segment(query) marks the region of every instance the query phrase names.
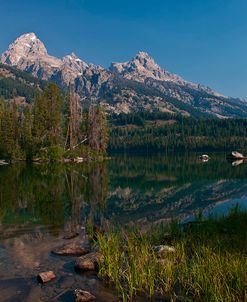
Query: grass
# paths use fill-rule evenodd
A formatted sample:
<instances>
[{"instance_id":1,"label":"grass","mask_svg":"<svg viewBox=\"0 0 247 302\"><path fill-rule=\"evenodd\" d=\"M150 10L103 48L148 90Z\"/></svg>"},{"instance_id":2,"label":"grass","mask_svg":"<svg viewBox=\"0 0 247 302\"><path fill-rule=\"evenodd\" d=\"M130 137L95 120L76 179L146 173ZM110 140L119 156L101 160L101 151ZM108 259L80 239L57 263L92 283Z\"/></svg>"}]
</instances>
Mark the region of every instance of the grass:
<instances>
[{"instance_id":1,"label":"grass","mask_svg":"<svg viewBox=\"0 0 247 302\"><path fill-rule=\"evenodd\" d=\"M247 213L235 209L226 217L218 219L210 218L206 221L201 220L182 226L175 222L167 226L162 225L154 227L149 232L142 232L138 229L128 228L111 230L106 234L99 233L96 235L99 248L103 256L100 265L100 276L116 287L123 301L137 301L139 297L145 297L145 300L154 300L160 298L170 301L191 301L238 302L247 301ZM175 246L175 252L167 252L161 257L155 250L155 246L165 244Z\"/></svg>"}]
</instances>

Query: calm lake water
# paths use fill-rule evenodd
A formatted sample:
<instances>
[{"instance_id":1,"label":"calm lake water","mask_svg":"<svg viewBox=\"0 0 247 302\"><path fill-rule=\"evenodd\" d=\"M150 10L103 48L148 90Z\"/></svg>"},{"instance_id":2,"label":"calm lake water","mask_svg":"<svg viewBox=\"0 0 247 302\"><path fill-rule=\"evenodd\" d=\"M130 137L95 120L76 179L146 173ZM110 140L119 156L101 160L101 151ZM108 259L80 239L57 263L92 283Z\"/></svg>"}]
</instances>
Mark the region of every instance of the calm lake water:
<instances>
[{"instance_id":1,"label":"calm lake water","mask_svg":"<svg viewBox=\"0 0 247 302\"><path fill-rule=\"evenodd\" d=\"M222 215L237 204L243 208L247 208L247 164L242 164L235 166L225 160L225 154L212 154L212 158L209 162L203 163L199 161L197 155L181 156L176 155L149 157L119 156L101 164L59 165L33 165L17 164L0 167L0 301L31 301L73 301L73 289L80 288L91 291L97 296L97 301L119 301L114 291L99 281L95 274L76 274L73 269L75 257L59 257L50 254L52 248L68 242L63 238L66 233L79 230L80 238L85 237L85 227L87 223L93 224L105 228L112 224L137 224L144 228L148 228L154 223L166 222L172 219L179 219L185 222L202 212L205 215ZM38 272L52 270L57 274L57 279L43 286L39 285L36 281Z\"/></svg>"}]
</instances>

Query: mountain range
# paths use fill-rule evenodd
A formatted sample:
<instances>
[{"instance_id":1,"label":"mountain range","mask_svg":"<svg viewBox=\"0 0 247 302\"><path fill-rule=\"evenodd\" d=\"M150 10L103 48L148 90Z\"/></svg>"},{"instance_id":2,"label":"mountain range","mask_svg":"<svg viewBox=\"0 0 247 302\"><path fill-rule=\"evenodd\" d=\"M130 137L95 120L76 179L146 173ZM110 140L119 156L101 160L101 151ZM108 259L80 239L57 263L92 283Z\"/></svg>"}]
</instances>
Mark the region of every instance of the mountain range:
<instances>
[{"instance_id":1,"label":"mountain range","mask_svg":"<svg viewBox=\"0 0 247 302\"><path fill-rule=\"evenodd\" d=\"M43 42L33 33L27 33L16 39L1 56L0 61L3 67L8 65L42 80L55 82L60 86L64 88L72 83L80 96L82 104L95 103L99 103L106 108L107 111L115 113L125 113L134 112L142 110L157 111L172 113L178 113L185 116L200 117L216 117L220 118L239 117L247 117L247 101L222 95L211 89L205 86L187 81L181 77L171 73L162 68L145 52L138 52L130 61L121 63L117 62L112 63L108 69L93 64L89 64L80 59L73 53L62 58L57 58L49 54ZM0 80L4 76L0 74Z\"/></svg>"}]
</instances>

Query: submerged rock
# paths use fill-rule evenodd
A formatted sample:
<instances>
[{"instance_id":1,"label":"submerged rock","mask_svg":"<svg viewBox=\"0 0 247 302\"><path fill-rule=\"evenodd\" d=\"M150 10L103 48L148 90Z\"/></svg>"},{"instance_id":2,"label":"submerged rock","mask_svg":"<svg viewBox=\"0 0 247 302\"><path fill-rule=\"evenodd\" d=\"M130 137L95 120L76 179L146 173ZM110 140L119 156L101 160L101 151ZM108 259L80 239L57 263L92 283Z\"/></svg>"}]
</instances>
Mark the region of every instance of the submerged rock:
<instances>
[{"instance_id":1,"label":"submerged rock","mask_svg":"<svg viewBox=\"0 0 247 302\"><path fill-rule=\"evenodd\" d=\"M158 245L160 246L155 246L155 248L154 249L157 254L158 257L161 258L165 256L170 253L175 253L176 251L176 249L174 247L166 245Z\"/></svg>"},{"instance_id":2,"label":"submerged rock","mask_svg":"<svg viewBox=\"0 0 247 302\"><path fill-rule=\"evenodd\" d=\"M98 252L93 252L86 255L79 257L76 261L75 265L75 269L83 271L96 271L98 270L98 266L100 258L101 258L101 254Z\"/></svg>"},{"instance_id":3,"label":"submerged rock","mask_svg":"<svg viewBox=\"0 0 247 302\"><path fill-rule=\"evenodd\" d=\"M70 243L57 248L53 250L52 249L52 253L57 255L64 256L79 256L84 255L90 252L84 247L83 247L78 243Z\"/></svg>"},{"instance_id":4,"label":"submerged rock","mask_svg":"<svg viewBox=\"0 0 247 302\"><path fill-rule=\"evenodd\" d=\"M91 301L96 299L96 297L90 293L90 292L78 289L76 289L75 292L75 301L78 302L84 302Z\"/></svg>"},{"instance_id":5,"label":"submerged rock","mask_svg":"<svg viewBox=\"0 0 247 302\"><path fill-rule=\"evenodd\" d=\"M65 233L65 234L63 238L64 239L68 240L71 239L75 238L75 237L79 236L79 233L77 232L69 232Z\"/></svg>"},{"instance_id":6,"label":"submerged rock","mask_svg":"<svg viewBox=\"0 0 247 302\"><path fill-rule=\"evenodd\" d=\"M45 283L50 281L56 278L56 276L53 271L46 271L48 272L44 272L40 273L37 277L37 280L41 283Z\"/></svg>"},{"instance_id":7,"label":"submerged rock","mask_svg":"<svg viewBox=\"0 0 247 302\"><path fill-rule=\"evenodd\" d=\"M0 301L26 301L29 296L30 292L32 288L29 282L24 278L15 278L7 279L1 278L0 285ZM41 288L37 286L36 286L35 288Z\"/></svg>"}]
</instances>

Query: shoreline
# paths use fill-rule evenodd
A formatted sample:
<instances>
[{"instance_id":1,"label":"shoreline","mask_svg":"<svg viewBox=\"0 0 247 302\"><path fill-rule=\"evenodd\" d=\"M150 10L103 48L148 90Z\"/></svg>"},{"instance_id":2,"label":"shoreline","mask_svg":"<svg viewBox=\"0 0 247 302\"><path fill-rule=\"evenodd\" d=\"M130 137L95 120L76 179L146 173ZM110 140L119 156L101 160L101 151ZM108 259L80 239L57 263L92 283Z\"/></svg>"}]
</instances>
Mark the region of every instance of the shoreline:
<instances>
[{"instance_id":1,"label":"shoreline","mask_svg":"<svg viewBox=\"0 0 247 302\"><path fill-rule=\"evenodd\" d=\"M143 296L148 300L159 298L171 300L176 299L194 301L244 301L247 297L246 285L247 275L247 257L246 253L247 247L246 233L247 225L247 212L240 212L236 207L228 216L217 219L210 218L204 221L200 218L196 221L181 226L176 221L167 226L157 226L145 233L136 228L115 229L105 234L97 233L97 243L103 259L99 262L99 276L110 284L114 284L123 301L135 301L138 297Z\"/></svg>"}]
</instances>

